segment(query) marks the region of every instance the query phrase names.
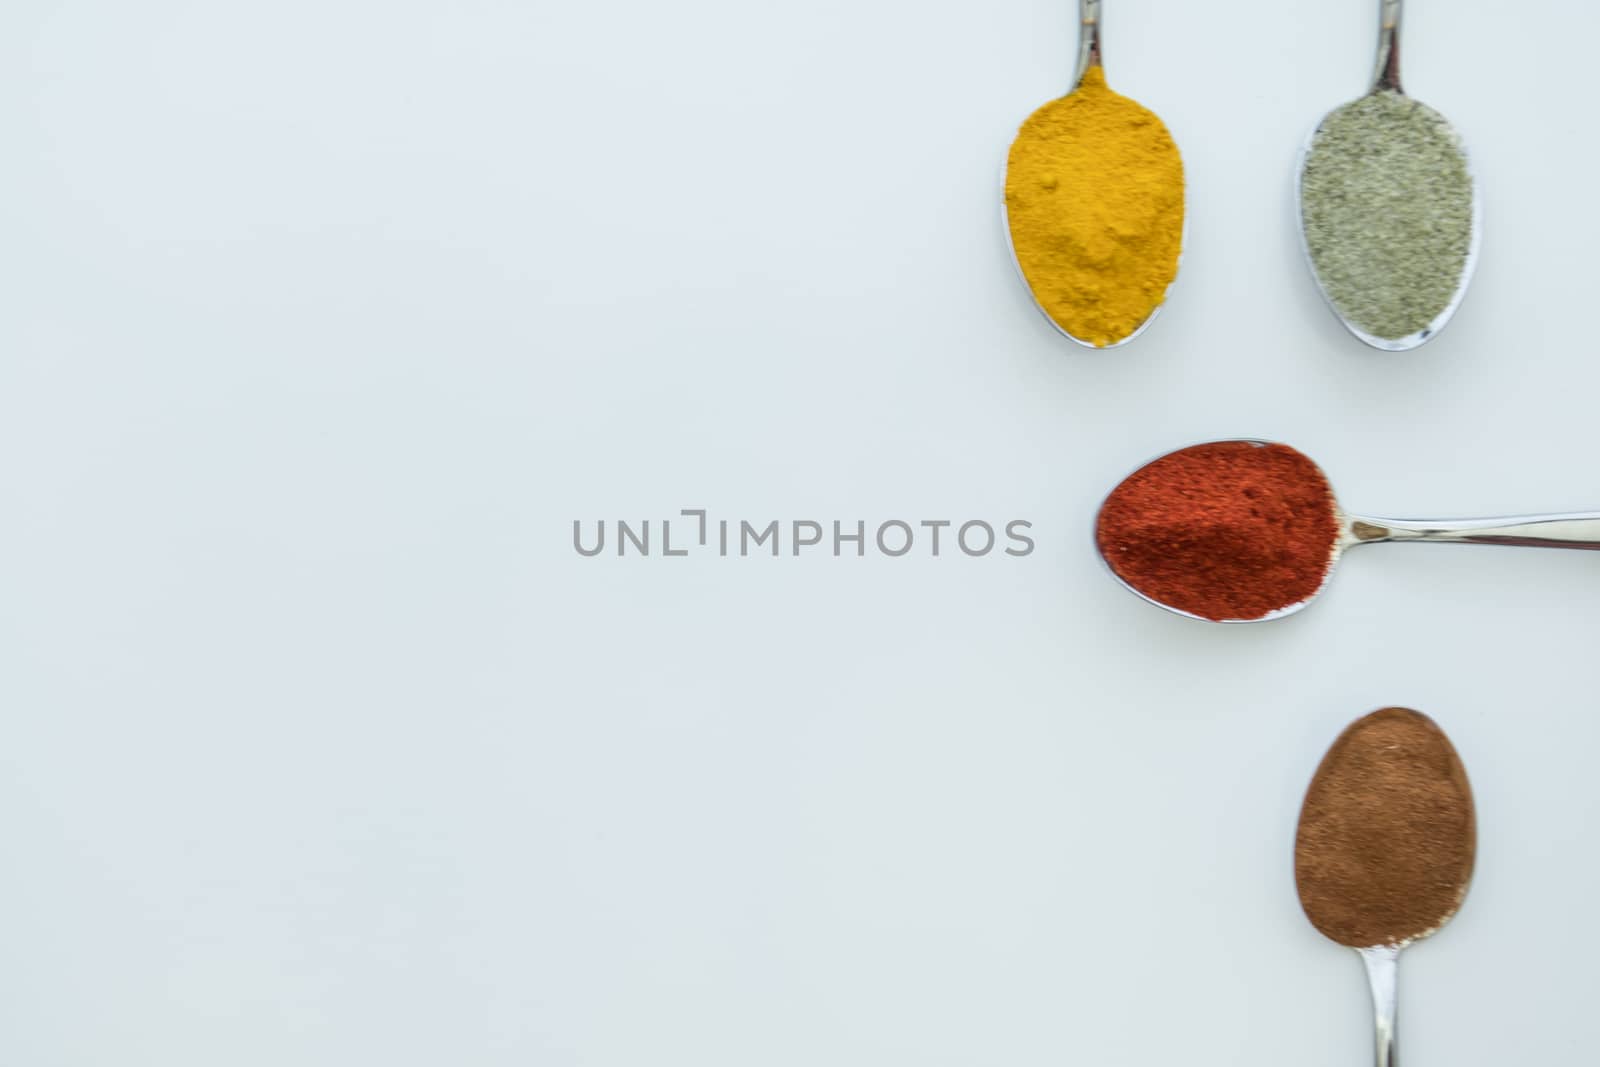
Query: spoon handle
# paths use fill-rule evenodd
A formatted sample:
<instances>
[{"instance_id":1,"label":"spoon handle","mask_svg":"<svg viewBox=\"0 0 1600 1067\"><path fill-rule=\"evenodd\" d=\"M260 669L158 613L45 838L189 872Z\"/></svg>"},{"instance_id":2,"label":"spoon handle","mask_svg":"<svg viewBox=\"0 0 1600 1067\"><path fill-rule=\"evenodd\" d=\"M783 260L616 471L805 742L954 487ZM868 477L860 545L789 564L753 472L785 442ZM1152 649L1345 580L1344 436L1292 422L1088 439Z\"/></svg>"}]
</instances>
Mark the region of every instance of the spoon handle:
<instances>
[{"instance_id":1,"label":"spoon handle","mask_svg":"<svg viewBox=\"0 0 1600 1067\"><path fill-rule=\"evenodd\" d=\"M1350 517L1347 526L1349 540L1355 543L1387 541L1416 541L1566 548L1600 550L1600 513L1571 514L1435 521Z\"/></svg>"},{"instance_id":2,"label":"spoon handle","mask_svg":"<svg viewBox=\"0 0 1600 1067\"><path fill-rule=\"evenodd\" d=\"M1076 89L1090 69L1101 65L1101 38L1100 34L1101 16L1101 0L1079 0L1080 18L1080 40L1077 67L1072 80L1072 88Z\"/></svg>"},{"instance_id":3,"label":"spoon handle","mask_svg":"<svg viewBox=\"0 0 1600 1067\"><path fill-rule=\"evenodd\" d=\"M1358 949L1365 965L1374 1003L1376 1031L1376 1067L1397 1067L1396 1034L1397 962L1400 950L1399 946L1378 946Z\"/></svg>"},{"instance_id":4,"label":"spoon handle","mask_svg":"<svg viewBox=\"0 0 1600 1067\"><path fill-rule=\"evenodd\" d=\"M1400 80L1400 45L1399 32L1404 0L1380 0L1380 25L1378 46L1372 91L1387 90L1403 92Z\"/></svg>"}]
</instances>

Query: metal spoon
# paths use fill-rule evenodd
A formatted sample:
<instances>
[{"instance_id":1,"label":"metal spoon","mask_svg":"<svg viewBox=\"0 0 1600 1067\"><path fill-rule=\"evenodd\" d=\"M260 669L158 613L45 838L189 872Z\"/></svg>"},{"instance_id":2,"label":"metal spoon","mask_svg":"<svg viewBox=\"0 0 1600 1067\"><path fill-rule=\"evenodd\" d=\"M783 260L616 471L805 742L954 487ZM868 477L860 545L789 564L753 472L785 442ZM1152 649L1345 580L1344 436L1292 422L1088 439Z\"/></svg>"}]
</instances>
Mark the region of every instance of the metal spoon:
<instances>
[{"instance_id":1,"label":"metal spoon","mask_svg":"<svg viewBox=\"0 0 1600 1067\"><path fill-rule=\"evenodd\" d=\"M1409 351L1430 340L1444 327L1459 307L1475 268L1480 246L1482 203L1471 161L1457 132L1446 122L1460 152L1472 185L1471 231L1468 248L1453 294L1444 308L1422 329L1401 338L1378 337L1350 320L1333 301L1312 257L1302 206L1303 185L1306 167L1317 135L1331 116L1351 105L1346 103L1324 115L1302 145L1296 172L1295 199L1298 211L1302 211L1300 228L1302 252L1320 292L1334 314L1350 333L1369 346L1386 351ZM1366 97L1387 91L1405 96L1400 79L1400 27L1404 0L1380 0L1380 26L1374 77Z\"/></svg>"},{"instance_id":2,"label":"metal spoon","mask_svg":"<svg viewBox=\"0 0 1600 1067\"><path fill-rule=\"evenodd\" d=\"M1025 288L1036 307L1055 330L1069 340L1083 347L1096 350L1108 350L1122 347L1140 336L1154 321L1165 303L1165 297L1132 332L1118 340L1102 345L1074 336L1056 320L1039 300L1016 253L1006 200L1002 189L1001 203L1002 227L1012 261ZM1102 67L1100 0L1079 0L1080 22L1080 35L1078 59L1068 95L1080 88L1085 77L1092 68ZM1187 213L1185 213L1176 269L1171 284L1175 284L1182 261L1182 250L1187 244Z\"/></svg>"},{"instance_id":3,"label":"metal spoon","mask_svg":"<svg viewBox=\"0 0 1600 1067\"><path fill-rule=\"evenodd\" d=\"M1359 719L1342 733L1315 773L1302 813L1296 841L1296 886L1307 916L1325 936L1358 952L1364 963L1374 1004L1377 1067L1396 1067L1397 965L1402 949L1437 932L1455 916L1470 885L1476 850L1476 815L1465 769L1445 733L1426 715L1404 708L1386 708ZM1418 854L1413 846L1374 865L1372 854L1397 846L1380 831L1372 831L1368 806L1374 799L1344 779L1348 768L1341 766L1341 747L1378 722L1377 728L1419 733L1428 741L1397 742L1386 737L1382 750L1365 752L1364 760L1393 761L1394 767L1409 767L1412 778L1433 777L1450 800L1441 802L1450 814L1390 807L1388 818L1409 821L1416 831L1431 831L1435 838L1427 873L1436 883L1455 891L1451 901L1423 901L1404 895L1403 885L1395 885L1394 864L1417 864ZM1366 855L1354 865L1349 857L1331 871L1325 864L1314 873L1311 887L1300 876L1304 850L1312 796L1318 792L1321 806L1345 809L1333 817L1345 824L1336 835L1355 834ZM1359 936L1349 922L1353 911L1359 922L1373 920L1354 904L1365 895L1379 893L1398 896L1414 913L1408 926L1379 936L1394 938L1388 943L1369 945L1375 931ZM1355 844L1346 836L1339 845Z\"/></svg>"},{"instance_id":4,"label":"metal spoon","mask_svg":"<svg viewBox=\"0 0 1600 1067\"><path fill-rule=\"evenodd\" d=\"M1357 515L1344 511L1335 500L1332 505L1339 532L1331 550L1329 566L1317 591L1306 599L1253 619L1212 620L1169 605L1143 592L1116 572L1097 545L1097 552L1116 581L1142 599L1179 615L1209 622L1244 623L1265 621L1286 617L1303 609L1324 592L1342 553L1353 546L1386 542L1424 542L1458 544L1485 544L1592 550L1600 550L1600 512L1567 513L1473 519L1428 520L1377 518ZM1273 442L1245 438L1232 441L1263 446Z\"/></svg>"}]
</instances>

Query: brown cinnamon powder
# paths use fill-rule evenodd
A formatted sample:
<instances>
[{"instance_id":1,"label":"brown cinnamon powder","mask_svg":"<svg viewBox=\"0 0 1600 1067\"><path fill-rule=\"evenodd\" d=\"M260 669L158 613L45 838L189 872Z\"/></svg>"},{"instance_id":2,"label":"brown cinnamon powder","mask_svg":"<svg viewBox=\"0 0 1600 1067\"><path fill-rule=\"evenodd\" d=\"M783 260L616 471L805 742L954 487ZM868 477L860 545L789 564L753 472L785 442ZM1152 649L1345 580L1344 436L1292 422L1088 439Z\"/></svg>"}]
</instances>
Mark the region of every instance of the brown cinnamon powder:
<instances>
[{"instance_id":1,"label":"brown cinnamon powder","mask_svg":"<svg viewBox=\"0 0 1600 1067\"><path fill-rule=\"evenodd\" d=\"M1386 708L1359 719L1340 735L1322 761L1310 785L1301 812L1295 852L1295 875L1303 910L1316 928L1334 941L1353 947L1400 944L1429 934L1449 920L1464 898L1475 860L1475 814L1471 791L1462 763L1443 731L1426 715L1404 708Z\"/></svg>"}]
</instances>

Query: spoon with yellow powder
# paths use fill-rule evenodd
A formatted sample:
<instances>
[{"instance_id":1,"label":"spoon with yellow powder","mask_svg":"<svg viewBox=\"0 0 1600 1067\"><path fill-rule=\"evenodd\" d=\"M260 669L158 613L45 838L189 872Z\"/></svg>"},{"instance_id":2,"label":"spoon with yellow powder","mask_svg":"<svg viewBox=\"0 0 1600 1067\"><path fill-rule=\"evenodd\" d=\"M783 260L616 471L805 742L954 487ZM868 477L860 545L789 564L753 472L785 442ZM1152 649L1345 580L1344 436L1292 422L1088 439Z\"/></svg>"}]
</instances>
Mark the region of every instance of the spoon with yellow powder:
<instances>
[{"instance_id":1,"label":"spoon with yellow powder","mask_svg":"<svg viewBox=\"0 0 1600 1067\"><path fill-rule=\"evenodd\" d=\"M1079 0L1081 22L1079 59L1072 92L1037 109L1022 126L1008 153L1003 211L1013 255L1021 275L1038 307L1062 334L1088 348L1113 348L1131 341L1154 320L1178 271L1184 228L1184 177L1181 157L1166 127L1153 112L1108 88L1101 61L1100 0Z\"/></svg>"}]
</instances>

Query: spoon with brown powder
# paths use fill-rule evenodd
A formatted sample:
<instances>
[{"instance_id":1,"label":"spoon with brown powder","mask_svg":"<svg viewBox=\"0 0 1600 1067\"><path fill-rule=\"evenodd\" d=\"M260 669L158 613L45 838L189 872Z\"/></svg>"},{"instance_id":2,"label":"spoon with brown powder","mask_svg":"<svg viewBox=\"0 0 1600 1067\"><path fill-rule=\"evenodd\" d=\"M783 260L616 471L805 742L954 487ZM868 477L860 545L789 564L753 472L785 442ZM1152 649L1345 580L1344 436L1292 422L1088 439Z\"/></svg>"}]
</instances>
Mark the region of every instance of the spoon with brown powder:
<instances>
[{"instance_id":1,"label":"spoon with brown powder","mask_svg":"<svg viewBox=\"0 0 1600 1067\"><path fill-rule=\"evenodd\" d=\"M1438 931L1460 908L1473 872L1476 848L1475 808L1465 769L1448 738L1431 719L1414 710L1392 707L1369 714L1346 728L1323 758L1308 789L1300 815L1295 848L1295 877L1301 905L1310 922L1328 938L1359 951L1371 985L1376 1019L1376 1062L1379 1067L1395 1067L1397 962L1401 949Z\"/></svg>"}]
</instances>

